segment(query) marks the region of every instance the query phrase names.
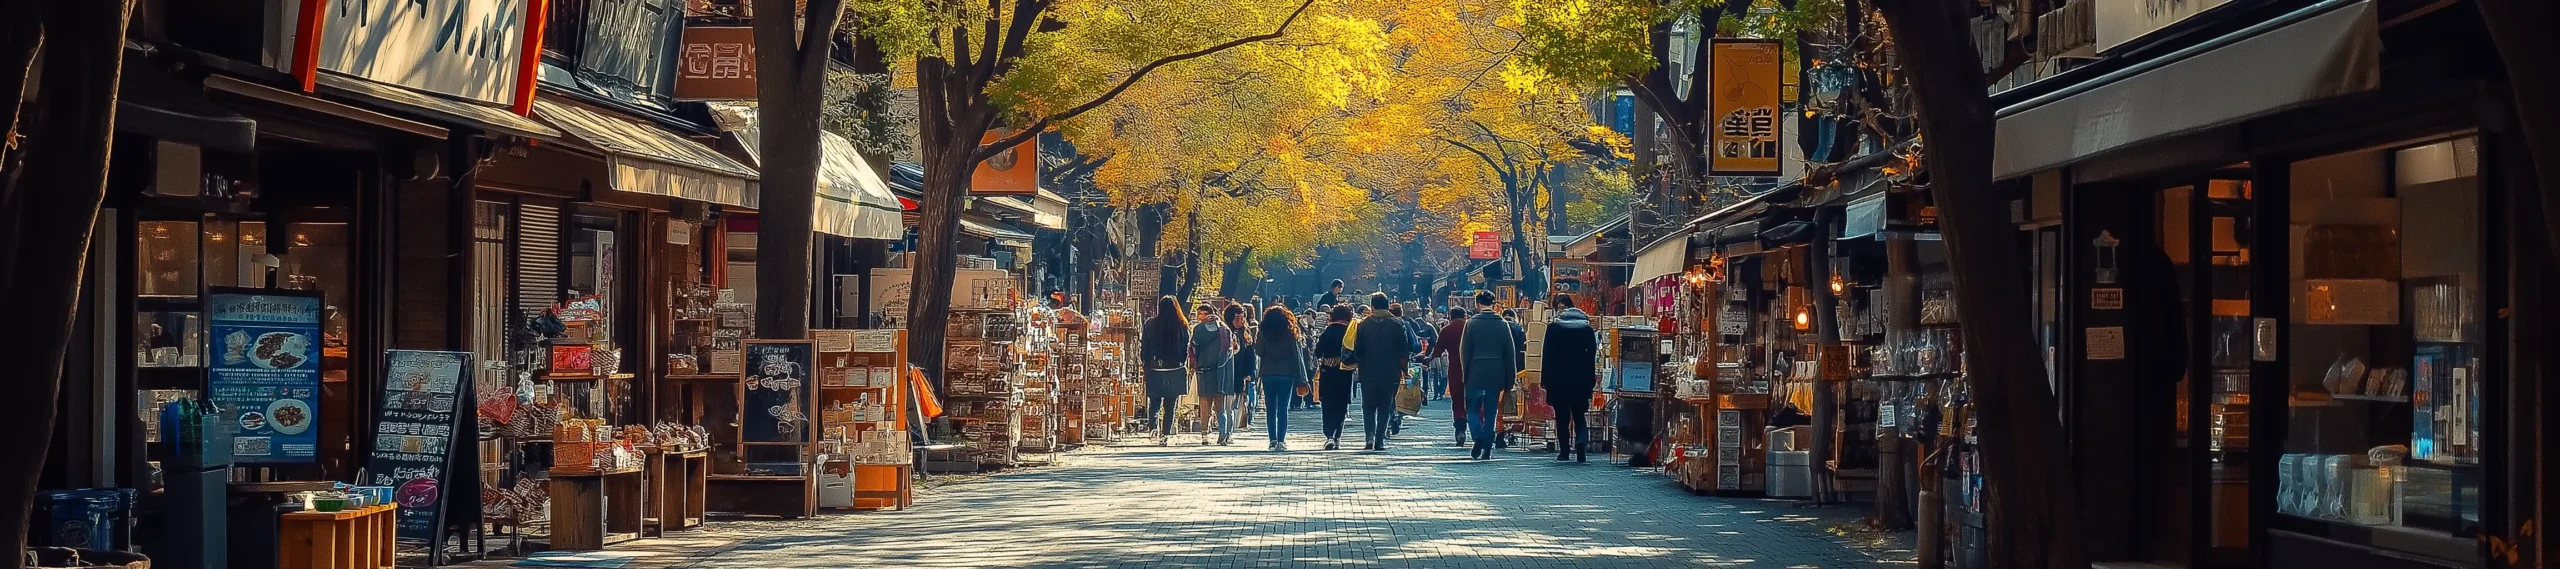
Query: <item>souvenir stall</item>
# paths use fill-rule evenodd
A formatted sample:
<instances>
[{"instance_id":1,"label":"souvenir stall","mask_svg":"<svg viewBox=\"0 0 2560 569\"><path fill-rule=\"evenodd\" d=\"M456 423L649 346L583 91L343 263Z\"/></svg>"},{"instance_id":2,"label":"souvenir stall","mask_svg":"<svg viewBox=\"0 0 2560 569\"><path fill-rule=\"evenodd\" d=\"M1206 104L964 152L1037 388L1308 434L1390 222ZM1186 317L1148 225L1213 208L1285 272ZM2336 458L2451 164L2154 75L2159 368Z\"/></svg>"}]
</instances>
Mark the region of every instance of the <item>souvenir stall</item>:
<instances>
[{"instance_id":1,"label":"souvenir stall","mask_svg":"<svg viewBox=\"0 0 2560 569\"><path fill-rule=\"evenodd\" d=\"M1135 357L1140 319L1134 311L1124 308L1106 308L1094 314L1087 329L1088 358L1085 366L1086 438L1093 439L1114 440L1123 433L1131 432L1138 407L1143 403L1142 374ZM1116 307L1126 304L1103 304Z\"/></svg>"},{"instance_id":2,"label":"souvenir stall","mask_svg":"<svg viewBox=\"0 0 2560 569\"><path fill-rule=\"evenodd\" d=\"M959 451L929 455L926 466L930 472L971 472L1014 465L1023 435L1025 398L1023 366L1027 354L1021 323L1025 321L1013 273L992 268L993 259L965 257L962 268L956 272L946 345L943 400L947 409L945 425L935 431L936 437L956 435L962 447ZM880 273L894 270L875 271L875 283L882 280Z\"/></svg>"},{"instance_id":3,"label":"souvenir stall","mask_svg":"<svg viewBox=\"0 0 2560 569\"><path fill-rule=\"evenodd\" d=\"M1052 343L1051 374L1059 384L1058 413L1060 427L1058 437L1061 445L1083 445L1091 435L1093 415L1097 413L1098 393L1108 393L1108 385L1097 388L1096 372L1091 367L1095 350L1089 340L1089 322L1078 312L1071 308L1061 308L1051 312L1049 318L1044 319L1054 339Z\"/></svg>"},{"instance_id":4,"label":"souvenir stall","mask_svg":"<svg viewBox=\"0 0 2560 569\"><path fill-rule=\"evenodd\" d=\"M910 428L912 398L904 372L908 369L907 330L890 329L812 331L819 357L817 376L820 397L819 498L821 508L862 510L901 509L912 503L913 460Z\"/></svg>"},{"instance_id":5,"label":"souvenir stall","mask_svg":"<svg viewBox=\"0 0 2560 569\"><path fill-rule=\"evenodd\" d=\"M1049 332L1047 308L1033 307L1010 313L990 313L984 322L996 335L1002 335L1008 325L1023 362L1017 372L1023 403L1020 409L1020 437L1015 448L1022 453L1044 454L1059 451L1062 427L1062 382L1056 367L1058 344Z\"/></svg>"}]
</instances>

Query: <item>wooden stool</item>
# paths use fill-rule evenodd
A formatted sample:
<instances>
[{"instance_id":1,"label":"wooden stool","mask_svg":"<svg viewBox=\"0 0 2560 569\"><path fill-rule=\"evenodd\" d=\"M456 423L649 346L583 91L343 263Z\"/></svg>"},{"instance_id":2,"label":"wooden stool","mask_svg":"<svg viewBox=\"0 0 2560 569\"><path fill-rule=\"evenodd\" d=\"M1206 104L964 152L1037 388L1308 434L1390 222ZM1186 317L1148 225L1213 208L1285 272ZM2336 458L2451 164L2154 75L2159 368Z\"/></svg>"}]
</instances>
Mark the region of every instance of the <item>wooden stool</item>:
<instances>
[{"instance_id":1,"label":"wooden stool","mask_svg":"<svg viewBox=\"0 0 2560 569\"><path fill-rule=\"evenodd\" d=\"M385 504L332 512L299 512L280 514L279 567L283 569L379 569L395 567L397 514L395 505Z\"/></svg>"}]
</instances>

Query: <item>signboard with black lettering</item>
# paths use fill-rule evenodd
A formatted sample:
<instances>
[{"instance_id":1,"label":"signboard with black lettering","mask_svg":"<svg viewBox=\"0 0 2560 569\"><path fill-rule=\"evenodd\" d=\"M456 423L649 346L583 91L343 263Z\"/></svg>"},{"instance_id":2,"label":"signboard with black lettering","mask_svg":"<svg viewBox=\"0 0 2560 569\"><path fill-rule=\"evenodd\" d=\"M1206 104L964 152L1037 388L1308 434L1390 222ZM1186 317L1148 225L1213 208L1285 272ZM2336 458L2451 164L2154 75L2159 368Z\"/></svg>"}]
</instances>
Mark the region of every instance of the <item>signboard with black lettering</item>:
<instances>
[{"instance_id":1,"label":"signboard with black lettering","mask_svg":"<svg viewBox=\"0 0 2560 569\"><path fill-rule=\"evenodd\" d=\"M457 487L452 470L451 450L465 434L460 428L464 409L472 401L467 379L474 355L464 352L392 350L385 352L384 387L370 455L366 462L363 482L367 485L393 487L399 507L397 527L399 539L435 543L450 489Z\"/></svg>"},{"instance_id":2,"label":"signboard with black lettering","mask_svg":"<svg viewBox=\"0 0 2560 569\"><path fill-rule=\"evenodd\" d=\"M814 343L809 340L753 340L744 343L746 367L741 386L742 413L741 438L744 443L808 443L811 439L811 417L814 412L811 375L815 361Z\"/></svg>"}]
</instances>

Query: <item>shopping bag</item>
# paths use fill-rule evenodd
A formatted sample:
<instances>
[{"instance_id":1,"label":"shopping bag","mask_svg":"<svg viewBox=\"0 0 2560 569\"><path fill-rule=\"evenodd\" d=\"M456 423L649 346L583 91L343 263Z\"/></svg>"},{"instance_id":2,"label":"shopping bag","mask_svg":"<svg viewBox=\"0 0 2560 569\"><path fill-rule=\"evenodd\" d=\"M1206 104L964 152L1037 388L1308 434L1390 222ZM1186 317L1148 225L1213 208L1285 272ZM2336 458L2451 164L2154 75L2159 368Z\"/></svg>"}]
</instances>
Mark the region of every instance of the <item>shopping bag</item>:
<instances>
[{"instance_id":1,"label":"shopping bag","mask_svg":"<svg viewBox=\"0 0 2560 569\"><path fill-rule=\"evenodd\" d=\"M1396 396L1396 408L1400 413L1418 415L1424 402L1424 395L1422 390L1417 386L1410 384L1399 386Z\"/></svg>"}]
</instances>

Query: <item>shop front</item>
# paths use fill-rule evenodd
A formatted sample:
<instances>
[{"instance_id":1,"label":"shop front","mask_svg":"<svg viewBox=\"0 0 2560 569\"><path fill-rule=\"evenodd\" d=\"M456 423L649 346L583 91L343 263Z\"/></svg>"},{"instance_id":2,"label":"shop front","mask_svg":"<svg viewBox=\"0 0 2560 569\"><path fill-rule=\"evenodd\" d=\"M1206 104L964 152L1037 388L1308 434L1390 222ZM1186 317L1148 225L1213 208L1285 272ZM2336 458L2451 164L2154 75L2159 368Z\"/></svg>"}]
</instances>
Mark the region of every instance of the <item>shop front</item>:
<instances>
[{"instance_id":1,"label":"shop front","mask_svg":"<svg viewBox=\"0 0 2560 569\"><path fill-rule=\"evenodd\" d=\"M2475 35L2414 32L2478 28L2473 10L2413 10L2366 2L2320 2L2222 14L2247 21L2193 24L2240 29L2201 39L2116 75L2084 79L2004 107L1998 167L2020 189L2023 242L2037 264L2035 291L2061 301L2059 310L2041 311L2072 438L2084 509L2129 514L2086 521L2095 558L2188 567L2501 567L2513 563L2490 545L2512 541L2529 521L2539 449L2514 442L2535 439L2534 377L2517 373L2541 364L2527 334L2548 317L2528 297L2548 264L2539 233L2525 175L2510 159L2519 143L2486 109L2504 108L2487 67L2460 62L2495 57ZM2118 106L2141 128L2102 134L2071 127L2108 101L2145 101L2192 84L2233 86L2186 107ZM2078 137L2060 147L2036 136ZM2222 63L2250 61L2245 73Z\"/></svg>"}]
</instances>

